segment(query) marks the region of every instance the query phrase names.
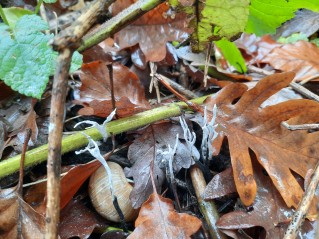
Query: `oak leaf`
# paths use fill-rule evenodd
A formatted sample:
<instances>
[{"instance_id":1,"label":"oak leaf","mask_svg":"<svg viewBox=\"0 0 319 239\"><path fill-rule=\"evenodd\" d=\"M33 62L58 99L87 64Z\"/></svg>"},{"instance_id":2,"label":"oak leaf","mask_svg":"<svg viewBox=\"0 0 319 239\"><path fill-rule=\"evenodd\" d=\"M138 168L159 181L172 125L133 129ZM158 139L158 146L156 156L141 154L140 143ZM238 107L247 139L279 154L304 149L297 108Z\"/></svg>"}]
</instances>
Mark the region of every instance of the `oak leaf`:
<instances>
[{"instance_id":1,"label":"oak leaf","mask_svg":"<svg viewBox=\"0 0 319 239\"><path fill-rule=\"evenodd\" d=\"M189 238L193 234L201 227L201 221L197 218L193 216L189 215L185 213L179 213L175 212L172 200L162 197L156 193L153 193L149 198L142 206L138 217L135 222L135 229L128 239L143 238L161 238L166 239L181 238L185 239Z\"/></svg>"},{"instance_id":2,"label":"oak leaf","mask_svg":"<svg viewBox=\"0 0 319 239\"><path fill-rule=\"evenodd\" d=\"M289 220L293 214L293 210L287 207L279 193L273 185L269 177L263 171L261 166L255 160L254 165L254 175L258 185L258 189L256 199L254 205L248 212L239 203L235 206L235 210L224 215L218 220L216 225L228 235L230 236L234 233L239 234L238 232L234 232L235 229L239 230L239 229L243 230L248 228L260 226L264 228L266 232L266 238L277 239L283 238L285 232L287 228ZM210 199L228 195L232 193L236 192L234 181L231 168L229 168L214 176L213 180L206 187L204 194L205 199ZM307 236L315 233L315 224L307 220L306 220L301 229L299 236L304 239L313 237L307 237ZM254 238L259 238L257 235L251 236Z\"/></svg>"},{"instance_id":3,"label":"oak leaf","mask_svg":"<svg viewBox=\"0 0 319 239\"><path fill-rule=\"evenodd\" d=\"M269 63L273 67L278 70L285 71L283 72L292 71L296 73L296 79L299 81L306 79L319 74L319 48L314 44L309 42L303 41L299 41L293 44L285 44L281 46L275 48L261 61L265 63Z\"/></svg>"},{"instance_id":4,"label":"oak leaf","mask_svg":"<svg viewBox=\"0 0 319 239\"><path fill-rule=\"evenodd\" d=\"M304 99L292 100L263 108L259 106L271 96L281 89L289 85L294 76L294 73L283 73L269 76L258 82L255 87L247 91L247 86L239 83L227 85L213 97L210 97L206 102L208 109L212 109L215 103L217 106L217 117L216 122L218 126L216 130L219 134L213 143L214 152L215 156L219 153L223 139L227 137L229 145L231 160L236 187L243 204L247 206L252 204L256 198L257 186L254 177L250 153L250 149L255 154L258 161L262 165L269 175L272 181L280 193L288 207L297 207L298 204L303 194L303 190L292 173L292 170L304 178L308 170L314 168L319 158L319 132L295 131L290 131L280 124L284 121L290 124L296 124L313 123L318 121L319 113L319 104L313 101Z\"/></svg>"}]
</instances>

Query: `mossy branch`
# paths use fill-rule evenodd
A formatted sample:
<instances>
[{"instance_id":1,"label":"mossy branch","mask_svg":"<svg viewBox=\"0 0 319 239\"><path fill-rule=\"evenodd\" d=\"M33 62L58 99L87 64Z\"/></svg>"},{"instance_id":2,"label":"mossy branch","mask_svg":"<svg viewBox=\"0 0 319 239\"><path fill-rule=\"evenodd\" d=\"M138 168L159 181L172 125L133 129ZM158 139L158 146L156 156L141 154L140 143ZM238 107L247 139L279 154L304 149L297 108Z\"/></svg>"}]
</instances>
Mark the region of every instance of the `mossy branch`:
<instances>
[{"instance_id":1,"label":"mossy branch","mask_svg":"<svg viewBox=\"0 0 319 239\"><path fill-rule=\"evenodd\" d=\"M115 120L107 124L106 129L109 134L118 134L144 126L151 123L171 117L182 115L183 109L187 109L186 103L173 103L168 105L149 110L126 118ZM72 135L66 137L62 139L62 154L73 151L82 147L88 144L87 138L79 132ZM47 160L48 152L48 145L46 144L40 147L27 151L25 158L25 167L35 165ZM0 179L11 174L18 171L21 155L16 155L16 156L0 162ZM97 129L93 128L82 131L91 137L95 140L101 140L102 136ZM207 96L195 99L190 101L201 105Z\"/></svg>"}]
</instances>

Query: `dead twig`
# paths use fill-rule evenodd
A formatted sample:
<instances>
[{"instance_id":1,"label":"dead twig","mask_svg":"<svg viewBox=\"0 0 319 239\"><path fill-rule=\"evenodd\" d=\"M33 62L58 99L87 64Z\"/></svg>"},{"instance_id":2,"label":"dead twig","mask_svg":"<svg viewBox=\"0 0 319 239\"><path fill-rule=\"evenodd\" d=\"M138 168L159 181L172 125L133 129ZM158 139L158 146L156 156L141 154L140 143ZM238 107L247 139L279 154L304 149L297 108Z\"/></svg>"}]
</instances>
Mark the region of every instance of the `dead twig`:
<instances>
[{"instance_id":1,"label":"dead twig","mask_svg":"<svg viewBox=\"0 0 319 239\"><path fill-rule=\"evenodd\" d=\"M80 44L80 40L84 35L96 21L98 16L112 3L115 1L112 0L97 0L74 23L68 28L63 31L53 39L52 45L55 50L59 51L58 61L56 71L54 76L52 96L51 104L48 145L47 179L47 196L46 219L46 230L45 239L54 239L58 238L58 226L60 214L60 188L61 154L61 144L63 129L63 124L65 100L67 89L67 81L69 73L70 63L74 51Z\"/></svg>"},{"instance_id":2,"label":"dead twig","mask_svg":"<svg viewBox=\"0 0 319 239\"><path fill-rule=\"evenodd\" d=\"M157 73L155 73L154 76L169 90L179 99L183 101L185 103L192 109L196 112L201 112L199 113L203 114L203 112L202 108L198 105L193 103L188 100L181 94L174 89L165 79L166 77L161 75Z\"/></svg>"},{"instance_id":3,"label":"dead twig","mask_svg":"<svg viewBox=\"0 0 319 239\"><path fill-rule=\"evenodd\" d=\"M316 101L319 102L319 96L315 94L301 85L297 83L293 82L291 82L290 85L294 90L308 98Z\"/></svg>"},{"instance_id":4,"label":"dead twig","mask_svg":"<svg viewBox=\"0 0 319 239\"><path fill-rule=\"evenodd\" d=\"M216 223L219 218L218 210L217 209L213 201L208 202L204 201L202 196L206 187L206 182L203 174L201 170L195 165L193 165L190 170L190 173L193 186L196 194L200 209L207 223L209 228L209 232L212 238L217 239L226 239L227 237L217 228Z\"/></svg>"},{"instance_id":5,"label":"dead twig","mask_svg":"<svg viewBox=\"0 0 319 239\"><path fill-rule=\"evenodd\" d=\"M21 156L20 166L19 177L19 181L17 186L16 187L17 192L19 197L22 199L23 197L23 185L24 171L25 155L28 147L28 143L31 137L32 131L30 128L27 128L25 133L22 151ZM22 238L22 214L21 212L22 204L21 200L18 200L19 206L18 214L17 231L18 238Z\"/></svg>"},{"instance_id":6,"label":"dead twig","mask_svg":"<svg viewBox=\"0 0 319 239\"><path fill-rule=\"evenodd\" d=\"M295 239L297 236L298 230L300 229L301 225L305 218L310 206L314 196L317 187L319 182L319 164L317 163L312 176L309 184L305 191L304 195L297 209L294 214L290 223L286 231L283 239Z\"/></svg>"},{"instance_id":7,"label":"dead twig","mask_svg":"<svg viewBox=\"0 0 319 239\"><path fill-rule=\"evenodd\" d=\"M286 122L282 122L281 124L288 129L293 131L294 130L302 130L319 129L319 124L308 124L294 125L290 125Z\"/></svg>"},{"instance_id":8,"label":"dead twig","mask_svg":"<svg viewBox=\"0 0 319 239\"><path fill-rule=\"evenodd\" d=\"M47 173L47 196L46 219L46 230L45 239L55 239L58 237L57 226L59 222L60 210L60 184L61 162L61 144L63 129L64 108L67 89L67 80L71 57L72 57L72 52L68 47L59 53L58 60L58 66L54 78L50 114L49 134L48 141L48 150Z\"/></svg>"}]
</instances>

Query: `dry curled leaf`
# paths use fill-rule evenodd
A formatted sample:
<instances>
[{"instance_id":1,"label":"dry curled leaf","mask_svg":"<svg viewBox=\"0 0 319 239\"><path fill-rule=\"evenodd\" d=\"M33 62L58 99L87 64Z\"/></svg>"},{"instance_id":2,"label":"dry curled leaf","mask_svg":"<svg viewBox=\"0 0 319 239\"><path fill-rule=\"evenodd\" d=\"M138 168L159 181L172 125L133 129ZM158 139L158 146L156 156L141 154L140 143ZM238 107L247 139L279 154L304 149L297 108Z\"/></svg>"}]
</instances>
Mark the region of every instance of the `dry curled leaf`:
<instances>
[{"instance_id":1,"label":"dry curled leaf","mask_svg":"<svg viewBox=\"0 0 319 239\"><path fill-rule=\"evenodd\" d=\"M213 97L210 97L205 103L208 109L212 109L215 103L217 106L217 120L216 118L218 137L213 141L214 155L218 154L225 136L228 140L232 165L236 187L243 204L247 206L252 204L256 198L257 186L254 177L250 153L250 149L254 152L259 162L265 169L269 175L272 181L280 193L288 207L297 207L298 204L303 194L303 190L292 173L292 170L304 178L308 170L314 167L319 158L319 132L295 131L290 131L281 125L281 122L286 121L290 124L294 124L313 123L318 121L319 113L319 104L313 101L304 99L292 100L263 108L259 106L272 95L288 85L294 77L294 73L284 73L269 76L260 81L255 87L247 91L247 87L243 84L231 84L225 87Z\"/></svg>"},{"instance_id":2,"label":"dry curled leaf","mask_svg":"<svg viewBox=\"0 0 319 239\"><path fill-rule=\"evenodd\" d=\"M128 239L153 238L174 239L179 238L188 239L193 234L198 231L201 226L201 221L197 218L193 216L189 215L185 213L177 213L174 209L173 202L169 199L162 197L156 193L153 193L150 197L142 206L138 217L135 222L135 229Z\"/></svg>"}]
</instances>

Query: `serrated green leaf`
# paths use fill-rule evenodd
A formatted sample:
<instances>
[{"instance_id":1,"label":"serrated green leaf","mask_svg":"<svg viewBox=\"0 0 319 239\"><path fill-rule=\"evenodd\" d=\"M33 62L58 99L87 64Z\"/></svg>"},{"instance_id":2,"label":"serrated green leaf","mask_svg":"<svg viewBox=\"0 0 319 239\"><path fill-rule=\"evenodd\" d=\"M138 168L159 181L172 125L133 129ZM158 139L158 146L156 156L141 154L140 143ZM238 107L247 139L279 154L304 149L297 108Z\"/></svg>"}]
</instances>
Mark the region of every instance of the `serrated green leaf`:
<instances>
[{"instance_id":1,"label":"serrated green leaf","mask_svg":"<svg viewBox=\"0 0 319 239\"><path fill-rule=\"evenodd\" d=\"M318 0L281 0L251 0L251 4L249 8L249 16L245 32L249 33L253 33L259 36L267 34L274 34L276 30L281 24L294 17L294 13L300 8L305 8L314 11L319 11L319 4Z\"/></svg>"},{"instance_id":2,"label":"serrated green leaf","mask_svg":"<svg viewBox=\"0 0 319 239\"><path fill-rule=\"evenodd\" d=\"M232 42L226 39L222 39L214 42L216 45L221 51L226 60L233 66L235 67L237 71L241 73L245 73L247 71L247 67L246 66L245 61L242 56L236 45Z\"/></svg>"},{"instance_id":3,"label":"serrated green leaf","mask_svg":"<svg viewBox=\"0 0 319 239\"><path fill-rule=\"evenodd\" d=\"M249 16L247 24L245 31L248 33L254 33L259 36L269 33L275 33L276 28L280 26L284 22L292 18L296 9L294 6L289 5L286 0L252 0L249 9Z\"/></svg>"},{"instance_id":4,"label":"serrated green leaf","mask_svg":"<svg viewBox=\"0 0 319 239\"><path fill-rule=\"evenodd\" d=\"M43 30L47 29L41 18L35 15L25 15L17 22L14 31L14 39L8 37L0 39L0 78L13 89L23 94L37 98L40 98L47 84L49 76L52 71L51 61L52 63L52 50L47 44L49 39L53 37L53 35L46 35L34 29L40 30L39 29Z\"/></svg>"},{"instance_id":5,"label":"serrated green leaf","mask_svg":"<svg viewBox=\"0 0 319 239\"><path fill-rule=\"evenodd\" d=\"M203 50L208 42L215 39L220 39L224 37L229 39L243 31L246 25L248 18L249 10L249 0L234 1L230 0L206 0L203 10L201 12L201 18L196 32L198 40L197 40L199 45L198 49Z\"/></svg>"},{"instance_id":6,"label":"serrated green leaf","mask_svg":"<svg viewBox=\"0 0 319 239\"><path fill-rule=\"evenodd\" d=\"M47 25L39 16L33 15L25 15L19 20L17 22L13 30L14 38L11 38L10 34L8 34L7 29L3 26L0 27L0 78L9 86L13 89L25 95L37 98L40 98L45 89L50 75L53 74L55 67L57 53L52 50L48 43L49 40L53 38L53 35L44 35L41 31L48 29ZM76 63L72 63L72 70L80 66L81 58L77 53L74 58Z\"/></svg>"},{"instance_id":7,"label":"serrated green leaf","mask_svg":"<svg viewBox=\"0 0 319 239\"><path fill-rule=\"evenodd\" d=\"M25 15L30 15L34 13L32 11L17 7L11 7L9 8L3 8L4 13L6 17L10 28L13 29L14 29L16 23L21 17Z\"/></svg>"}]
</instances>

